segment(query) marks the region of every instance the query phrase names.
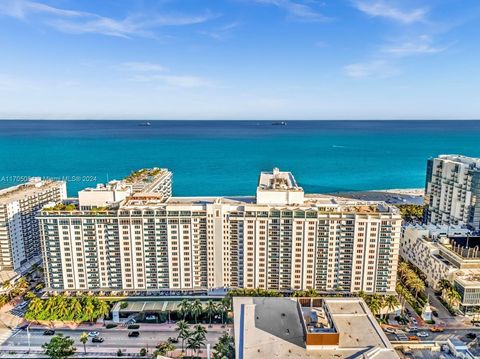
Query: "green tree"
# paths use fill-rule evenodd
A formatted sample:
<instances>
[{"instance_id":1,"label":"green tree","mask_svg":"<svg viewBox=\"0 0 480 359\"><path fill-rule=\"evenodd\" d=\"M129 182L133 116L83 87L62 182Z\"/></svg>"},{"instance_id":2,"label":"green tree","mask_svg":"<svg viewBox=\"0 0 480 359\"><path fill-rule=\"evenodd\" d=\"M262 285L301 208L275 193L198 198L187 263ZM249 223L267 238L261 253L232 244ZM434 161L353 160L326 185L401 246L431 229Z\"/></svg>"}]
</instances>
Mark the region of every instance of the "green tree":
<instances>
[{"instance_id":1,"label":"green tree","mask_svg":"<svg viewBox=\"0 0 480 359\"><path fill-rule=\"evenodd\" d=\"M390 295L386 297L384 301L386 307L389 312L389 313L396 309L399 304L399 301L396 295ZM386 314L388 319L388 315L390 314Z\"/></svg>"},{"instance_id":2,"label":"green tree","mask_svg":"<svg viewBox=\"0 0 480 359\"><path fill-rule=\"evenodd\" d=\"M206 307L206 311L208 315L209 319L209 323L211 326L212 322L212 317L217 311L217 306L214 301L210 300L207 303Z\"/></svg>"},{"instance_id":3,"label":"green tree","mask_svg":"<svg viewBox=\"0 0 480 359\"><path fill-rule=\"evenodd\" d=\"M219 339L217 343L214 345L213 350L213 358L216 359L229 359L234 357L233 337L229 336L227 332L225 332Z\"/></svg>"},{"instance_id":4,"label":"green tree","mask_svg":"<svg viewBox=\"0 0 480 359\"><path fill-rule=\"evenodd\" d=\"M398 275L403 282L405 282L406 279L410 270L410 268L407 262L403 261L401 261L398 266L397 273L398 271Z\"/></svg>"},{"instance_id":5,"label":"green tree","mask_svg":"<svg viewBox=\"0 0 480 359\"><path fill-rule=\"evenodd\" d=\"M450 306L456 306L461 300L461 296L456 289L452 288L446 291L446 297L448 302Z\"/></svg>"},{"instance_id":6,"label":"green tree","mask_svg":"<svg viewBox=\"0 0 480 359\"><path fill-rule=\"evenodd\" d=\"M195 357L199 357L197 355L198 350L205 345L205 341L204 336L198 333L194 333L188 337L187 340L187 349L189 349L193 350L194 354Z\"/></svg>"},{"instance_id":7,"label":"green tree","mask_svg":"<svg viewBox=\"0 0 480 359\"><path fill-rule=\"evenodd\" d=\"M191 305L190 308L191 314L193 315L195 323L196 325L198 322L198 316L200 316L203 312L203 307L201 302L199 299L195 299Z\"/></svg>"},{"instance_id":8,"label":"green tree","mask_svg":"<svg viewBox=\"0 0 480 359\"><path fill-rule=\"evenodd\" d=\"M425 289L425 285L423 281L418 277L411 279L407 284L410 288L415 294L415 299L417 299L419 293L423 292Z\"/></svg>"},{"instance_id":9,"label":"green tree","mask_svg":"<svg viewBox=\"0 0 480 359\"><path fill-rule=\"evenodd\" d=\"M31 300L38 297L33 293L34 292L29 291L25 294L24 299L29 300Z\"/></svg>"},{"instance_id":10,"label":"green tree","mask_svg":"<svg viewBox=\"0 0 480 359\"><path fill-rule=\"evenodd\" d=\"M226 323L225 322L225 318L228 314L231 308L231 298L227 296L227 297L222 298L220 303L219 308L221 313L222 319L222 324Z\"/></svg>"},{"instance_id":11,"label":"green tree","mask_svg":"<svg viewBox=\"0 0 480 359\"><path fill-rule=\"evenodd\" d=\"M168 355L169 352L171 352L175 350L175 346L172 344L168 342L163 342L156 346L157 350L154 353L155 356L164 356Z\"/></svg>"},{"instance_id":12,"label":"green tree","mask_svg":"<svg viewBox=\"0 0 480 359\"><path fill-rule=\"evenodd\" d=\"M183 318L184 321L189 314L191 313L191 305L188 299L183 299L178 306L179 307L179 311Z\"/></svg>"},{"instance_id":13,"label":"green tree","mask_svg":"<svg viewBox=\"0 0 480 359\"><path fill-rule=\"evenodd\" d=\"M56 310L58 314L59 318L59 319L64 320L67 315L69 312L68 303L66 297L63 295L59 295L56 300Z\"/></svg>"},{"instance_id":14,"label":"green tree","mask_svg":"<svg viewBox=\"0 0 480 359\"><path fill-rule=\"evenodd\" d=\"M182 352L184 352L184 343L186 339L190 336L190 333L188 324L185 320L181 320L176 323L176 329L175 329L178 333L177 339L178 338L180 338L182 341Z\"/></svg>"},{"instance_id":15,"label":"green tree","mask_svg":"<svg viewBox=\"0 0 480 359\"><path fill-rule=\"evenodd\" d=\"M109 304L105 301L101 300L99 300L96 307L96 315L101 318L104 319L110 312L110 308Z\"/></svg>"},{"instance_id":16,"label":"green tree","mask_svg":"<svg viewBox=\"0 0 480 359\"><path fill-rule=\"evenodd\" d=\"M373 315L374 314L376 316L378 315L383 307L382 298L378 295L375 294L369 298L369 300L367 304L369 307Z\"/></svg>"},{"instance_id":17,"label":"green tree","mask_svg":"<svg viewBox=\"0 0 480 359\"><path fill-rule=\"evenodd\" d=\"M63 334L57 334L48 342L43 344L42 347L44 349L44 353L51 359L66 359L70 357L75 353L76 349L73 345L75 341L68 336L63 336Z\"/></svg>"},{"instance_id":18,"label":"green tree","mask_svg":"<svg viewBox=\"0 0 480 359\"><path fill-rule=\"evenodd\" d=\"M452 285L450 281L446 279L442 279L438 282L437 286L443 291L448 290L452 288Z\"/></svg>"},{"instance_id":19,"label":"green tree","mask_svg":"<svg viewBox=\"0 0 480 359\"><path fill-rule=\"evenodd\" d=\"M86 355L86 343L88 342L88 338L89 338L87 333L86 332L82 332L84 333L81 333L80 338L80 342L83 344L84 348L84 352Z\"/></svg>"}]
</instances>

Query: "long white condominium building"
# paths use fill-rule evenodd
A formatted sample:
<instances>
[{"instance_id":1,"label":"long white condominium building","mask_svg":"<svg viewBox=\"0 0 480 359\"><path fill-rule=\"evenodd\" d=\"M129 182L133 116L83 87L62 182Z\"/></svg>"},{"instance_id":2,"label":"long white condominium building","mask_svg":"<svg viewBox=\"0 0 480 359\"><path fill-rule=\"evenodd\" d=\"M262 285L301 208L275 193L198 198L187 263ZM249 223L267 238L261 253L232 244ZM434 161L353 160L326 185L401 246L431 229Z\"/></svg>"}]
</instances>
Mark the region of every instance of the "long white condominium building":
<instances>
[{"instance_id":1,"label":"long white condominium building","mask_svg":"<svg viewBox=\"0 0 480 359\"><path fill-rule=\"evenodd\" d=\"M32 178L29 182L19 185L0 190L0 271L16 271L23 266L28 264L29 261L40 258L40 240L37 220L35 218L36 213L47 203L53 201L61 201L66 198L66 187L65 182L59 181L43 181L39 178Z\"/></svg>"},{"instance_id":2,"label":"long white condominium building","mask_svg":"<svg viewBox=\"0 0 480 359\"><path fill-rule=\"evenodd\" d=\"M425 196L426 209L424 218L426 223L440 225L467 225L475 229L480 229L480 159L456 155L440 155L439 157L428 160L427 169Z\"/></svg>"},{"instance_id":3,"label":"long white condominium building","mask_svg":"<svg viewBox=\"0 0 480 359\"><path fill-rule=\"evenodd\" d=\"M381 202L365 202L321 195L305 195L290 172L261 172L256 197L166 197L154 192L134 192L124 199L105 208L102 203L97 203L98 207L84 211L82 202L76 204L77 210L59 211L46 208L39 214L47 286L53 290L113 290L140 291L229 288L243 287L272 289L284 291L313 288L323 291L340 290L354 292L394 292L401 227L401 217L396 209Z\"/></svg>"}]
</instances>

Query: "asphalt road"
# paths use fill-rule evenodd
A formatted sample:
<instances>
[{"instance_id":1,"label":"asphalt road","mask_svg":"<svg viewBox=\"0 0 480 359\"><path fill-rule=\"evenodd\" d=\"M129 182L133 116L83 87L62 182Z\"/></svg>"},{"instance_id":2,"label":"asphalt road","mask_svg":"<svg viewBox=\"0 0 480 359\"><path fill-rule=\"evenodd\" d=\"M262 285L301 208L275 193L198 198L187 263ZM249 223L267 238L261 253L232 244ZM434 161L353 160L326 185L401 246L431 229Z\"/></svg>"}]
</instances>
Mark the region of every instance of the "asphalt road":
<instances>
[{"instance_id":1,"label":"asphalt road","mask_svg":"<svg viewBox=\"0 0 480 359\"><path fill-rule=\"evenodd\" d=\"M480 336L480 330L478 329L472 330L474 329L447 329L443 332L431 332L427 330L419 330L419 332L425 331L429 334L428 337L420 338L421 341L446 341L450 338L456 338L468 343L472 340L465 337L466 333L474 333ZM386 334L390 341L396 341L398 340L395 334ZM410 333L406 332L406 335L415 335L415 333Z\"/></svg>"},{"instance_id":2,"label":"asphalt road","mask_svg":"<svg viewBox=\"0 0 480 359\"><path fill-rule=\"evenodd\" d=\"M128 338L128 330L103 329L105 330L98 330L100 334L105 340L103 343L92 343L90 338L86 345L87 349L104 346L106 347L123 349L124 348L153 348L160 342L165 341L171 336L176 337L176 332L143 331L139 328L140 336L136 338ZM4 346L24 346L28 345L27 330L22 330L15 333L2 344ZM30 343L31 347L40 346L44 343L49 341L53 337L43 335L44 330L34 329L30 331ZM74 339L78 351L83 351L83 345L79 339L81 334L85 330L56 330L56 334L61 333ZM207 342L213 346L218 340L222 333L218 332L207 332L206 336ZM181 340L176 346L181 347Z\"/></svg>"}]
</instances>

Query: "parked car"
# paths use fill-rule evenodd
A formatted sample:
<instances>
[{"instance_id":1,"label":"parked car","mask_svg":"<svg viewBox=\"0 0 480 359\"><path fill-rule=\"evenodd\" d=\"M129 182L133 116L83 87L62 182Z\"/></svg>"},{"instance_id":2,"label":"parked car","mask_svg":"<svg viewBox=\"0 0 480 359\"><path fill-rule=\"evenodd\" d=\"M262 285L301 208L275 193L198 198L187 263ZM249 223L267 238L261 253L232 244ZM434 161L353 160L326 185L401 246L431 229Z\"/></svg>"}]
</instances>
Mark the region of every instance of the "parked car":
<instances>
[{"instance_id":1,"label":"parked car","mask_svg":"<svg viewBox=\"0 0 480 359\"><path fill-rule=\"evenodd\" d=\"M20 325L15 328L15 329L20 330L24 330L30 325L29 323L25 323L25 324Z\"/></svg>"},{"instance_id":2,"label":"parked car","mask_svg":"<svg viewBox=\"0 0 480 359\"><path fill-rule=\"evenodd\" d=\"M443 332L444 330L445 329L437 326L433 326L435 327L431 327L430 330L432 332Z\"/></svg>"},{"instance_id":3,"label":"parked car","mask_svg":"<svg viewBox=\"0 0 480 359\"><path fill-rule=\"evenodd\" d=\"M27 301L25 301L21 303L15 308L20 309L22 309L26 307L27 305L28 307L29 302Z\"/></svg>"},{"instance_id":4,"label":"parked car","mask_svg":"<svg viewBox=\"0 0 480 359\"><path fill-rule=\"evenodd\" d=\"M168 340L169 343L175 344L179 342L178 338L174 337L169 337Z\"/></svg>"},{"instance_id":5,"label":"parked car","mask_svg":"<svg viewBox=\"0 0 480 359\"><path fill-rule=\"evenodd\" d=\"M44 331L43 334L44 335L49 335L47 336L53 335L55 334L55 330L49 329L48 329Z\"/></svg>"},{"instance_id":6,"label":"parked car","mask_svg":"<svg viewBox=\"0 0 480 359\"><path fill-rule=\"evenodd\" d=\"M413 336L408 336L408 340L411 341L418 341L420 340L418 336L412 335Z\"/></svg>"},{"instance_id":7,"label":"parked car","mask_svg":"<svg viewBox=\"0 0 480 359\"><path fill-rule=\"evenodd\" d=\"M409 332L412 333L419 331L418 330L418 328L414 326L414 327L409 328Z\"/></svg>"},{"instance_id":8,"label":"parked car","mask_svg":"<svg viewBox=\"0 0 480 359\"><path fill-rule=\"evenodd\" d=\"M88 336L91 337L97 337L100 333L97 331L92 331L88 333Z\"/></svg>"},{"instance_id":9,"label":"parked car","mask_svg":"<svg viewBox=\"0 0 480 359\"><path fill-rule=\"evenodd\" d=\"M128 333L128 337L139 337L140 333L141 332L136 331L132 331Z\"/></svg>"},{"instance_id":10,"label":"parked car","mask_svg":"<svg viewBox=\"0 0 480 359\"><path fill-rule=\"evenodd\" d=\"M439 313L438 315L438 312L435 310L432 311L433 316L438 317Z\"/></svg>"},{"instance_id":11,"label":"parked car","mask_svg":"<svg viewBox=\"0 0 480 359\"><path fill-rule=\"evenodd\" d=\"M92 343L102 343L104 342L104 338L100 337L93 337L92 339Z\"/></svg>"},{"instance_id":12,"label":"parked car","mask_svg":"<svg viewBox=\"0 0 480 359\"><path fill-rule=\"evenodd\" d=\"M412 318L412 323L415 325L417 325L417 320L414 318Z\"/></svg>"},{"instance_id":13,"label":"parked car","mask_svg":"<svg viewBox=\"0 0 480 359\"><path fill-rule=\"evenodd\" d=\"M148 321L155 320L158 318L156 316L152 314L153 315L147 315L145 318L145 320L150 320Z\"/></svg>"},{"instance_id":14,"label":"parked car","mask_svg":"<svg viewBox=\"0 0 480 359\"><path fill-rule=\"evenodd\" d=\"M395 330L391 328L387 328L389 327L383 329L384 331L385 332L391 334L395 334Z\"/></svg>"},{"instance_id":15,"label":"parked car","mask_svg":"<svg viewBox=\"0 0 480 359\"><path fill-rule=\"evenodd\" d=\"M423 331L421 332L420 332L416 335L419 337L428 337L429 335L427 332Z\"/></svg>"},{"instance_id":16,"label":"parked car","mask_svg":"<svg viewBox=\"0 0 480 359\"><path fill-rule=\"evenodd\" d=\"M471 332L466 334L466 338L471 339L473 339L477 338L477 334Z\"/></svg>"}]
</instances>

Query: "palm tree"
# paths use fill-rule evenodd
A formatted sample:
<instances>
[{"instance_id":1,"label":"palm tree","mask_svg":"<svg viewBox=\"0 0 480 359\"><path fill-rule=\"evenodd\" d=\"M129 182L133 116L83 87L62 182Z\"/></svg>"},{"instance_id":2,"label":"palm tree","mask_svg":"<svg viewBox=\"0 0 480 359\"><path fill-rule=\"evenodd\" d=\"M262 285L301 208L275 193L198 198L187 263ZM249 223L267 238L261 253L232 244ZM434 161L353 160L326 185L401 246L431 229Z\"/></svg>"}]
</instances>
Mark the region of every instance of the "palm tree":
<instances>
[{"instance_id":1,"label":"palm tree","mask_svg":"<svg viewBox=\"0 0 480 359\"><path fill-rule=\"evenodd\" d=\"M81 341L84 347L84 354L86 354L86 343L88 342L88 338L89 338L87 333L85 332L83 332L80 336L80 343Z\"/></svg>"},{"instance_id":2,"label":"palm tree","mask_svg":"<svg viewBox=\"0 0 480 359\"><path fill-rule=\"evenodd\" d=\"M81 317L83 313L83 309L82 305L79 300L75 297L73 298L71 298L69 303L69 307L71 314L72 318L78 319Z\"/></svg>"},{"instance_id":3,"label":"palm tree","mask_svg":"<svg viewBox=\"0 0 480 359\"><path fill-rule=\"evenodd\" d=\"M101 300L99 300L97 304L96 311L97 316L102 318L102 319L106 318L104 317L110 313L110 308L109 304L105 301Z\"/></svg>"},{"instance_id":4,"label":"palm tree","mask_svg":"<svg viewBox=\"0 0 480 359\"><path fill-rule=\"evenodd\" d=\"M189 315L191 312L191 307L190 303L187 299L183 299L179 305L178 304L179 310L179 311L183 317L183 320L185 320L187 315Z\"/></svg>"},{"instance_id":5,"label":"palm tree","mask_svg":"<svg viewBox=\"0 0 480 359\"><path fill-rule=\"evenodd\" d=\"M387 319L390 312L391 312L399 305L399 301L396 295L390 295L386 297L384 301L387 309L389 313L387 314Z\"/></svg>"},{"instance_id":6,"label":"palm tree","mask_svg":"<svg viewBox=\"0 0 480 359\"><path fill-rule=\"evenodd\" d=\"M208 315L209 319L209 325L213 324L212 323L212 315L214 315L217 311L217 305L211 300L210 299L207 303L206 307L206 311Z\"/></svg>"},{"instance_id":7,"label":"palm tree","mask_svg":"<svg viewBox=\"0 0 480 359\"><path fill-rule=\"evenodd\" d=\"M225 297L221 299L220 305L219 307L221 312L222 318L222 324L224 324L225 320L225 316L227 316L229 311L231 307L231 298L229 297Z\"/></svg>"},{"instance_id":8,"label":"palm tree","mask_svg":"<svg viewBox=\"0 0 480 359\"><path fill-rule=\"evenodd\" d=\"M200 336L203 340L206 340L206 336L207 330L201 325L196 325L194 328L193 334L196 335Z\"/></svg>"},{"instance_id":9,"label":"palm tree","mask_svg":"<svg viewBox=\"0 0 480 359\"><path fill-rule=\"evenodd\" d=\"M198 349L199 349L205 345L205 340L203 336L196 333L188 337L187 342L187 348L193 350L194 352L195 357L197 357L197 353Z\"/></svg>"},{"instance_id":10,"label":"palm tree","mask_svg":"<svg viewBox=\"0 0 480 359\"><path fill-rule=\"evenodd\" d=\"M59 295L56 299L56 310L58 314L59 318L59 319L64 320L66 315L69 313L69 310L67 301L64 295Z\"/></svg>"},{"instance_id":11,"label":"palm tree","mask_svg":"<svg viewBox=\"0 0 480 359\"><path fill-rule=\"evenodd\" d=\"M461 300L461 296L456 289L452 288L446 292L446 296L448 301L449 301L450 306L456 306Z\"/></svg>"},{"instance_id":12,"label":"palm tree","mask_svg":"<svg viewBox=\"0 0 480 359\"><path fill-rule=\"evenodd\" d=\"M33 298L30 303L28 309L30 311L36 315L42 311L44 306L44 302L39 298Z\"/></svg>"},{"instance_id":13,"label":"palm tree","mask_svg":"<svg viewBox=\"0 0 480 359\"><path fill-rule=\"evenodd\" d=\"M25 277L21 277L15 284L15 287L19 289L20 290L24 290L28 288L29 286L29 284L26 278Z\"/></svg>"},{"instance_id":14,"label":"palm tree","mask_svg":"<svg viewBox=\"0 0 480 359\"><path fill-rule=\"evenodd\" d=\"M410 268L407 262L403 262L403 261L399 263L397 271L399 276L402 281L405 281L406 277L410 270Z\"/></svg>"},{"instance_id":15,"label":"palm tree","mask_svg":"<svg viewBox=\"0 0 480 359\"><path fill-rule=\"evenodd\" d=\"M411 289L415 294L415 299L417 299L419 293L423 292L425 289L425 285L423 281L420 278L416 277L416 278L412 280L409 282L409 286Z\"/></svg>"},{"instance_id":16,"label":"palm tree","mask_svg":"<svg viewBox=\"0 0 480 359\"><path fill-rule=\"evenodd\" d=\"M375 294L376 295L371 296L369 301L368 305L373 315L376 316L379 314L383 306L382 302L381 297Z\"/></svg>"},{"instance_id":17,"label":"palm tree","mask_svg":"<svg viewBox=\"0 0 480 359\"><path fill-rule=\"evenodd\" d=\"M190 308L192 315L194 316L195 324L199 323L198 322L197 320L199 315L201 315L203 311L203 307L202 304L199 299L195 299Z\"/></svg>"},{"instance_id":18,"label":"palm tree","mask_svg":"<svg viewBox=\"0 0 480 359\"><path fill-rule=\"evenodd\" d=\"M442 291L443 294L443 291L448 290L452 288L452 285L450 281L446 279L441 279L437 284L437 285Z\"/></svg>"},{"instance_id":19,"label":"palm tree","mask_svg":"<svg viewBox=\"0 0 480 359\"><path fill-rule=\"evenodd\" d=\"M176 329L175 329L178 333L178 337L176 338L180 338L182 341L182 352L184 352L184 342L190 335L189 327L187 322L185 320L181 320L176 323Z\"/></svg>"},{"instance_id":20,"label":"palm tree","mask_svg":"<svg viewBox=\"0 0 480 359\"><path fill-rule=\"evenodd\" d=\"M7 280L2 283L2 287L4 290L8 290L11 286L11 282L8 280Z\"/></svg>"},{"instance_id":21,"label":"palm tree","mask_svg":"<svg viewBox=\"0 0 480 359\"><path fill-rule=\"evenodd\" d=\"M225 332L219 339L217 343L213 346L214 351L213 356L214 359L221 359L230 358L232 355L233 350L232 343L232 337L229 336L227 332Z\"/></svg>"}]
</instances>

